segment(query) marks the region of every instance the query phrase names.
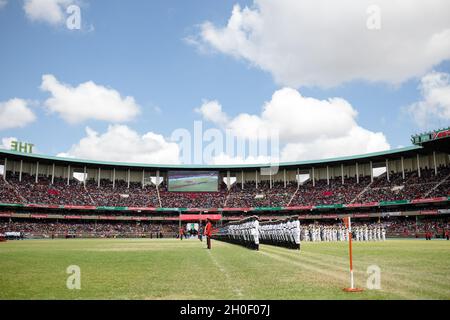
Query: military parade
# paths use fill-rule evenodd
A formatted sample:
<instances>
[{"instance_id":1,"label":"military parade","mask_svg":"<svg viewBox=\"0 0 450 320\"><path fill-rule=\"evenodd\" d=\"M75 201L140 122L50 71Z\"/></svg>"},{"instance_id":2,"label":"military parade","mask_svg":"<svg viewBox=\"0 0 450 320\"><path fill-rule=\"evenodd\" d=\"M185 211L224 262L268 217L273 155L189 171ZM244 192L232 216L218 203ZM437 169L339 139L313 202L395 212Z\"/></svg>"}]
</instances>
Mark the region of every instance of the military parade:
<instances>
[{"instance_id":1,"label":"military parade","mask_svg":"<svg viewBox=\"0 0 450 320\"><path fill-rule=\"evenodd\" d=\"M260 223L259 233L260 239L260 243L284 247L292 249L296 249L300 250L300 222L297 217L290 217L286 219Z\"/></svg>"},{"instance_id":2,"label":"military parade","mask_svg":"<svg viewBox=\"0 0 450 320\"><path fill-rule=\"evenodd\" d=\"M309 224L311 225L301 227L301 241L314 242L325 242L348 241L349 237L348 229L343 225L334 226L314 224ZM352 241L386 241L386 229L380 224L367 225L362 225L353 227L352 232Z\"/></svg>"},{"instance_id":3,"label":"military parade","mask_svg":"<svg viewBox=\"0 0 450 320\"><path fill-rule=\"evenodd\" d=\"M237 221L231 222L218 230L217 232L213 237L214 239L241 245L254 250L259 250L259 220L257 216L253 216Z\"/></svg>"},{"instance_id":4,"label":"military parade","mask_svg":"<svg viewBox=\"0 0 450 320\"><path fill-rule=\"evenodd\" d=\"M300 249L300 222L297 217L290 217L286 219L259 223L259 217L253 216L239 221L232 222L219 229L213 237L217 240L238 244L252 249L259 250L259 243L285 247L292 249Z\"/></svg>"},{"instance_id":5,"label":"military parade","mask_svg":"<svg viewBox=\"0 0 450 320\"><path fill-rule=\"evenodd\" d=\"M344 224L324 225L315 223L303 226L301 226L297 216L289 217L285 219L272 221L260 222L258 216L252 216L241 220L232 222L218 229L213 238L217 240L233 243L255 250L259 250L259 244L265 244L300 250L301 241L310 242L341 242L349 240L349 234L348 230ZM386 241L386 228L381 224L362 224L352 227L352 240L357 242Z\"/></svg>"}]
</instances>

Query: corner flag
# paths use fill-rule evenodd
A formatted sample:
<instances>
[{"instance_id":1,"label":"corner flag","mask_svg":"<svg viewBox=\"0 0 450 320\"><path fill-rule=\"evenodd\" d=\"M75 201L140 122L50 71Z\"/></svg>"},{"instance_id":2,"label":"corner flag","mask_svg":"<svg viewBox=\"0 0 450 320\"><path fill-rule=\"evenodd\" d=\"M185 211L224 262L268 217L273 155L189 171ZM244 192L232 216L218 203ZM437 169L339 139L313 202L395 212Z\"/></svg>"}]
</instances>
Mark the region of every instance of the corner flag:
<instances>
[{"instance_id":1,"label":"corner flag","mask_svg":"<svg viewBox=\"0 0 450 320\"><path fill-rule=\"evenodd\" d=\"M355 288L354 285L353 265L352 246L352 235L351 222L351 218L346 216L343 220L346 227L347 228L349 245L349 257L350 277L350 288L344 288L343 290L347 292L361 292L364 290L361 288Z\"/></svg>"}]
</instances>

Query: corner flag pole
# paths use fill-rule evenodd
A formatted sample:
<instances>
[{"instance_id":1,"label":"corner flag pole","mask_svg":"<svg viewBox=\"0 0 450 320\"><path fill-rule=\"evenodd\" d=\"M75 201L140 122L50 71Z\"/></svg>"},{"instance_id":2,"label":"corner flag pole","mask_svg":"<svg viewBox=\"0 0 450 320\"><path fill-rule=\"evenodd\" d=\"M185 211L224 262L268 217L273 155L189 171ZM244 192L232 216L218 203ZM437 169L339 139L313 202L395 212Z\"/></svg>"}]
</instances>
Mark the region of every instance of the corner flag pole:
<instances>
[{"instance_id":1,"label":"corner flag pole","mask_svg":"<svg viewBox=\"0 0 450 320\"><path fill-rule=\"evenodd\" d=\"M349 247L349 261L350 271L351 289L354 289L354 281L353 268L352 249L352 234L351 223L351 219L352 218L348 217L348 229Z\"/></svg>"},{"instance_id":2,"label":"corner flag pole","mask_svg":"<svg viewBox=\"0 0 450 320\"><path fill-rule=\"evenodd\" d=\"M359 292L363 291L363 289L354 287L354 283L353 264L352 241L352 239L351 218L347 216L344 220L345 224L348 229L348 233L349 251L349 257L350 277L350 288L344 288L343 290L347 292Z\"/></svg>"}]
</instances>

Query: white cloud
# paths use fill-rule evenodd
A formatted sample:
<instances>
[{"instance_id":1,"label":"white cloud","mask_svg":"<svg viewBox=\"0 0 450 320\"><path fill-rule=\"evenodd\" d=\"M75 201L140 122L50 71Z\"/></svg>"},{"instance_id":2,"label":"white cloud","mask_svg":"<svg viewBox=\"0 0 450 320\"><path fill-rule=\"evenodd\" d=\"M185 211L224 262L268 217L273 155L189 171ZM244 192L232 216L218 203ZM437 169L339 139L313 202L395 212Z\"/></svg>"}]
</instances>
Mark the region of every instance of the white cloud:
<instances>
[{"instance_id":1,"label":"white cloud","mask_svg":"<svg viewBox=\"0 0 450 320\"><path fill-rule=\"evenodd\" d=\"M48 23L52 25L57 25L62 24L65 20L66 15L65 12L66 9L70 4L75 3L75 0L25 0L23 7L27 17L32 21L40 21Z\"/></svg>"},{"instance_id":2,"label":"white cloud","mask_svg":"<svg viewBox=\"0 0 450 320\"><path fill-rule=\"evenodd\" d=\"M0 0L0 9L1 9L6 6L8 2L6 1L8 0Z\"/></svg>"},{"instance_id":3,"label":"white cloud","mask_svg":"<svg viewBox=\"0 0 450 320\"><path fill-rule=\"evenodd\" d=\"M208 21L203 23L197 37L189 37L189 43L195 44L201 49L209 47L225 54L247 61L256 66L271 73L277 82L283 85L298 87L303 85L334 86L351 80L360 79L398 84L412 77L421 76L436 64L450 58L450 2L446 0L401 0L397 1L385 0L338 1L328 0L307 1L289 0L254 0L252 7L242 7L235 5L226 26L217 26ZM381 10L381 30L369 30L366 23L370 16L367 11L370 5L377 5Z\"/></svg>"},{"instance_id":4,"label":"white cloud","mask_svg":"<svg viewBox=\"0 0 450 320\"><path fill-rule=\"evenodd\" d=\"M11 142L13 141L17 141L18 139L14 137L6 137L1 139L0 149L4 149L9 150L11 149Z\"/></svg>"},{"instance_id":5,"label":"white cloud","mask_svg":"<svg viewBox=\"0 0 450 320\"><path fill-rule=\"evenodd\" d=\"M24 127L34 121L35 121L36 117L35 115L29 107L27 101L16 98L4 102L0 102L0 130Z\"/></svg>"},{"instance_id":6,"label":"white cloud","mask_svg":"<svg viewBox=\"0 0 450 320\"><path fill-rule=\"evenodd\" d=\"M98 85L91 81L80 84L76 87L61 83L52 75L43 75L42 80L41 89L51 93L52 97L45 101L45 106L52 112L58 113L64 120L72 124L82 122L89 119L108 121L115 123L129 121L136 117L140 111L140 107L135 101L133 97L128 96L123 98L117 90Z\"/></svg>"},{"instance_id":7,"label":"white cloud","mask_svg":"<svg viewBox=\"0 0 450 320\"><path fill-rule=\"evenodd\" d=\"M356 125L350 128L343 136L334 137L331 135L327 135L310 140L305 140L295 143L289 143L281 150L281 158L284 161L309 160L329 158L354 155L387 150L391 148L383 133L370 131Z\"/></svg>"},{"instance_id":8,"label":"white cloud","mask_svg":"<svg viewBox=\"0 0 450 320\"><path fill-rule=\"evenodd\" d=\"M434 71L422 76L420 88L422 94L423 100L412 104L407 108L413 118L419 126L424 127L432 126L441 120L448 122L450 119L450 74L446 73L434 72Z\"/></svg>"},{"instance_id":9,"label":"white cloud","mask_svg":"<svg viewBox=\"0 0 450 320\"><path fill-rule=\"evenodd\" d=\"M87 159L126 162L133 162L153 164L175 164L179 163L179 146L175 143L169 142L161 135L151 132L141 135L125 125L110 125L105 133L99 133L87 127L86 130L86 136L81 139L78 143L72 146L68 152L58 154L58 156L65 157L73 157Z\"/></svg>"},{"instance_id":10,"label":"white cloud","mask_svg":"<svg viewBox=\"0 0 450 320\"><path fill-rule=\"evenodd\" d=\"M240 114L233 118L228 117L222 110L221 106L213 108L221 117L215 117L208 113L203 113L204 119L211 121L231 132L236 136L250 141L268 137L260 134L272 130L278 131L280 151L279 156L282 161L307 160L359 154L387 150L390 146L383 133L370 131L359 126L356 120L357 112L346 100L339 98L333 98L326 100L319 100L308 97L303 97L296 89L285 88L275 92L269 102L266 102L260 115L246 114ZM267 162L264 154L259 154L259 160L255 154L248 162L243 155L238 154L235 160L248 163L252 161ZM221 163L225 161L234 161L230 155L219 155L216 160ZM229 119L224 124L222 119ZM276 156L276 152L271 153Z\"/></svg>"},{"instance_id":11,"label":"white cloud","mask_svg":"<svg viewBox=\"0 0 450 320\"><path fill-rule=\"evenodd\" d=\"M228 122L228 118L226 114L222 111L222 107L217 100L211 101L205 100L200 108L196 108L195 111L196 112L202 115L202 116L205 120L210 121L219 125L223 125L227 123Z\"/></svg>"}]
</instances>

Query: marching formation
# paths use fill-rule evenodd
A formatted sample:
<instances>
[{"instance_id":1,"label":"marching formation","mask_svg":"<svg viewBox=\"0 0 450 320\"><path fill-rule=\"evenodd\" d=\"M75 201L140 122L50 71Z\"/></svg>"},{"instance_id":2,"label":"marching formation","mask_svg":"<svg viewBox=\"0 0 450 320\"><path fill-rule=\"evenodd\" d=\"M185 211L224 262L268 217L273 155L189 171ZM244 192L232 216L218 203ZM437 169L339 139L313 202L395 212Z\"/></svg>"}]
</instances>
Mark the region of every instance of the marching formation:
<instances>
[{"instance_id":1,"label":"marching formation","mask_svg":"<svg viewBox=\"0 0 450 320\"><path fill-rule=\"evenodd\" d=\"M278 246L294 249L300 249L300 222L298 217L291 217L284 220L273 221L260 223L259 232L259 239L261 243Z\"/></svg>"},{"instance_id":2,"label":"marching formation","mask_svg":"<svg viewBox=\"0 0 450 320\"><path fill-rule=\"evenodd\" d=\"M332 226L312 224L308 226L302 227L301 234L301 241L321 242L322 241L327 242L344 241L348 241L348 230L344 225L336 226ZM376 224L374 225L366 225L356 226L352 228L352 241L386 241L386 229L380 224Z\"/></svg>"},{"instance_id":3,"label":"marching formation","mask_svg":"<svg viewBox=\"0 0 450 320\"><path fill-rule=\"evenodd\" d=\"M254 250L259 250L259 218L256 216L252 216L239 221L232 222L221 228L218 231L214 236L215 239L218 240L232 243L241 245Z\"/></svg>"},{"instance_id":4,"label":"marching formation","mask_svg":"<svg viewBox=\"0 0 450 320\"><path fill-rule=\"evenodd\" d=\"M326 242L349 241L349 235L348 230L345 225L326 225L312 224L305 226L301 226L297 215L283 220L260 222L258 216L252 216L239 221L232 222L219 229L217 233L213 236L215 239L241 245L251 249L259 250L259 243L289 248L299 250L301 246L301 241L316 242ZM352 227L352 241L386 241L386 228L381 224L363 224Z\"/></svg>"},{"instance_id":5,"label":"marching formation","mask_svg":"<svg viewBox=\"0 0 450 320\"><path fill-rule=\"evenodd\" d=\"M365 226L358 227L354 227L352 231L353 235L353 239L357 241L385 241L386 239L386 231L384 227L380 225L375 225L371 226L363 225Z\"/></svg>"}]
</instances>

